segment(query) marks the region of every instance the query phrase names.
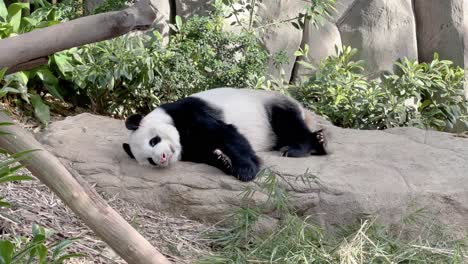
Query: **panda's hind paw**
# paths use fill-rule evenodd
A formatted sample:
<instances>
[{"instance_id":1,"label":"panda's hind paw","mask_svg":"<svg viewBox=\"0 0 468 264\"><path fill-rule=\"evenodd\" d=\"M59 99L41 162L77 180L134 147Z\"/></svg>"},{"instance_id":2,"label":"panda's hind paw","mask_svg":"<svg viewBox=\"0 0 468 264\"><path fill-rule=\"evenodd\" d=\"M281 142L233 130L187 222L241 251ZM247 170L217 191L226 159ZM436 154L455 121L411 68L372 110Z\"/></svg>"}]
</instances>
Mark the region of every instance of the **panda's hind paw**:
<instances>
[{"instance_id":1,"label":"panda's hind paw","mask_svg":"<svg viewBox=\"0 0 468 264\"><path fill-rule=\"evenodd\" d=\"M327 143L327 139L325 135L325 131L322 129L321 129L314 132L313 133L314 140L313 141L313 149L311 153L313 155L327 155L327 151L326 149Z\"/></svg>"},{"instance_id":2,"label":"panda's hind paw","mask_svg":"<svg viewBox=\"0 0 468 264\"><path fill-rule=\"evenodd\" d=\"M316 137L319 144L325 144L325 137L323 129L321 130L319 130L315 132Z\"/></svg>"}]
</instances>

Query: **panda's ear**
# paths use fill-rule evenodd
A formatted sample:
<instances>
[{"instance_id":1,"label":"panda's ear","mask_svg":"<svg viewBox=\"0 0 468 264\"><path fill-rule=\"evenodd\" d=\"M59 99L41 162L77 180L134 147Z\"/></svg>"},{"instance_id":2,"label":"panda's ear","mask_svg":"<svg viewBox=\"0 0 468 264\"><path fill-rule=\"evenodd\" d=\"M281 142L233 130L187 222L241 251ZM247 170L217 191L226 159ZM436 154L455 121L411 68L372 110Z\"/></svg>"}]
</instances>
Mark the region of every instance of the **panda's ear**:
<instances>
[{"instance_id":1,"label":"panda's ear","mask_svg":"<svg viewBox=\"0 0 468 264\"><path fill-rule=\"evenodd\" d=\"M123 143L123 148L125 151L130 157L130 158L135 159L135 158L132 152L129 144L127 143Z\"/></svg>"},{"instance_id":2,"label":"panda's ear","mask_svg":"<svg viewBox=\"0 0 468 264\"><path fill-rule=\"evenodd\" d=\"M142 119L143 119L143 115L139 114L133 114L126 119L125 124L127 129L130 130L137 130L139 126Z\"/></svg>"}]
</instances>

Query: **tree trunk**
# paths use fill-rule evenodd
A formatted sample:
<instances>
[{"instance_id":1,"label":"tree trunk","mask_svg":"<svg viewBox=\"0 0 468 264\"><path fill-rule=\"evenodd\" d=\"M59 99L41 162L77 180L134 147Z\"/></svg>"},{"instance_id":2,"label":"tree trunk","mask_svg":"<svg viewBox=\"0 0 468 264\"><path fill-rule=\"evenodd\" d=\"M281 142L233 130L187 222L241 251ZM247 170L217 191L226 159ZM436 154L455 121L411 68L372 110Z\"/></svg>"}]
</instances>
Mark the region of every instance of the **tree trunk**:
<instances>
[{"instance_id":1,"label":"tree trunk","mask_svg":"<svg viewBox=\"0 0 468 264\"><path fill-rule=\"evenodd\" d=\"M156 18L157 8L152 4L151 0L140 0L131 7L117 12L111 12L90 16L80 18L48 27L35 30L31 32L0 40L0 68L4 67L9 68L8 73L13 73L12 67L16 66L15 71L22 70L19 66L49 55L62 50L112 38L122 35L132 30L150 27Z\"/></svg>"},{"instance_id":2,"label":"tree trunk","mask_svg":"<svg viewBox=\"0 0 468 264\"><path fill-rule=\"evenodd\" d=\"M34 149L39 150L28 154L28 158L22 162L31 172L45 184L56 194L99 236L119 255L129 263L147 264L154 263L171 263L161 254L130 225L115 211L81 178L77 175L72 175L61 163L57 158L42 147L40 143L36 141L34 137L16 125L2 127L2 131L12 134L0 136L0 147L5 149L11 153ZM13 122L4 111L0 111L0 122Z\"/></svg>"}]
</instances>

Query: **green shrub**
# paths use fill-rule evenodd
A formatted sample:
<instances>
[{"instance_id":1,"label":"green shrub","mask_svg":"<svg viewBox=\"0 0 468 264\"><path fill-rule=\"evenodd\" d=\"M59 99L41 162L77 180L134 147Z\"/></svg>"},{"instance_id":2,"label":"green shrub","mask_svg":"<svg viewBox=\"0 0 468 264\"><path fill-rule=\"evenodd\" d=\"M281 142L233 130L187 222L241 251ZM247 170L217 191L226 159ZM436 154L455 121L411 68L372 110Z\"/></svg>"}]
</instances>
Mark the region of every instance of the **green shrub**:
<instances>
[{"instance_id":1,"label":"green shrub","mask_svg":"<svg viewBox=\"0 0 468 264\"><path fill-rule=\"evenodd\" d=\"M47 264L62 264L64 261L72 258L86 256L80 253L67 253L66 250L72 244L75 239L66 239L50 244L48 240L53 232L35 224L32 227L32 238L17 237L13 240L0 240L0 264L11 264L15 263L22 264L30 263Z\"/></svg>"},{"instance_id":2,"label":"green shrub","mask_svg":"<svg viewBox=\"0 0 468 264\"><path fill-rule=\"evenodd\" d=\"M5 38L19 34L29 32L33 30L57 24L64 20L71 18L73 13L76 13L76 9L73 8L71 0L68 0L63 3L53 5L45 1L39 0L33 1L33 5L28 2L21 2L13 3L6 7L4 1L0 0L0 39ZM25 16L23 11L32 11L32 13Z\"/></svg>"},{"instance_id":3,"label":"green shrub","mask_svg":"<svg viewBox=\"0 0 468 264\"><path fill-rule=\"evenodd\" d=\"M27 263L38 263L43 264L50 263L56 264L63 263L64 260L84 255L79 253L69 254L65 252L67 248L75 239L67 239L53 243L48 242L51 232L37 225L33 225L31 238L27 238L19 236L11 237L6 240L6 235L2 233L2 239L0 239L0 264ZM31 176L18 174L23 167L18 162L28 158L27 154L33 151L26 151L17 153L10 155L5 149L0 149L1 158L0 159L0 184L28 180L33 180ZM10 203L4 200L0 196L0 207L11 207ZM12 125L14 123L5 122L1 122L0 127ZM0 136L10 135L9 133L0 130Z\"/></svg>"},{"instance_id":4,"label":"green shrub","mask_svg":"<svg viewBox=\"0 0 468 264\"><path fill-rule=\"evenodd\" d=\"M124 0L105 0L104 2L95 8L93 13L95 14L107 12L120 10L126 7L130 6L130 1Z\"/></svg>"},{"instance_id":5,"label":"green shrub","mask_svg":"<svg viewBox=\"0 0 468 264\"><path fill-rule=\"evenodd\" d=\"M235 34L223 31L223 20L217 13L207 17L194 16L184 23L178 17L177 33L171 37L168 45L163 47L157 33L141 36L126 36L107 41L89 45L73 50L73 65L70 72L63 74L71 76L70 80L76 85L75 90L77 94L84 95L89 98L93 110L99 113L118 115L125 115L136 111L147 112L163 102L173 101L199 91L221 86L228 86L245 87L249 81L263 75L268 56L259 44L254 36L248 33Z\"/></svg>"},{"instance_id":6,"label":"green shrub","mask_svg":"<svg viewBox=\"0 0 468 264\"><path fill-rule=\"evenodd\" d=\"M468 105L463 96L463 69L453 66L450 61L439 60L437 53L431 63L419 63L405 58L396 64L395 74L383 74L380 78L370 79L364 74L363 61L353 61L352 58L357 51L346 46L337 56L330 56L320 64L316 72L303 83L292 89L292 94L310 108L329 119L336 125L349 128L370 129L380 129L403 126L433 127L440 130L452 127L458 120L466 121L468 110ZM305 55L306 51L299 51L297 55ZM307 67L311 66L306 62L300 62Z\"/></svg>"},{"instance_id":7,"label":"green shrub","mask_svg":"<svg viewBox=\"0 0 468 264\"><path fill-rule=\"evenodd\" d=\"M420 119L425 126L433 127L441 130L445 128L452 128L457 120L468 121L468 102L464 95L464 70L458 66L454 66L452 61L444 60L440 60L438 54L435 52L433 61L429 63L420 63L405 58L396 64L396 74L383 75L383 87L393 95L401 98L414 99Z\"/></svg>"},{"instance_id":8,"label":"green shrub","mask_svg":"<svg viewBox=\"0 0 468 264\"><path fill-rule=\"evenodd\" d=\"M62 96L60 95L59 80L49 66L50 64L38 67L33 70L20 72L4 76L6 71L5 69L0 69L0 98L10 94L14 94L19 95L22 100L33 105L35 116L46 126L50 118L49 107L44 103L40 94L49 93L58 99L63 100ZM13 3L7 7L4 4L3 0L0 0L0 39L10 37L37 29L57 24L62 20L66 20L68 16L72 13L69 6L65 5L69 0L57 5L52 5L45 1L37 0L33 2L32 6L28 3ZM30 15L24 16L22 11L34 9ZM56 56L52 55L52 64L56 62L59 67L59 63L54 60Z\"/></svg>"}]
</instances>

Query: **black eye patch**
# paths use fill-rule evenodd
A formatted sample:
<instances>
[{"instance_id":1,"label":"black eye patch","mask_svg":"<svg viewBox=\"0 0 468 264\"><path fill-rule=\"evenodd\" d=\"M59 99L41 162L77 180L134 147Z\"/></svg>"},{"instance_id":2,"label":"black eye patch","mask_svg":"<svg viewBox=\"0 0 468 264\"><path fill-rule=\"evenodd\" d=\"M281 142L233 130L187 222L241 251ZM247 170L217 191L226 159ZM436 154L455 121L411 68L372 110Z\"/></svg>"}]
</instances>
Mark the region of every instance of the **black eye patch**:
<instances>
[{"instance_id":1,"label":"black eye patch","mask_svg":"<svg viewBox=\"0 0 468 264\"><path fill-rule=\"evenodd\" d=\"M150 146L153 147L161 141L161 138L158 136L154 137L149 141Z\"/></svg>"},{"instance_id":2,"label":"black eye patch","mask_svg":"<svg viewBox=\"0 0 468 264\"><path fill-rule=\"evenodd\" d=\"M149 163L152 165L157 166L157 165L153 160L152 158L148 158Z\"/></svg>"}]
</instances>

